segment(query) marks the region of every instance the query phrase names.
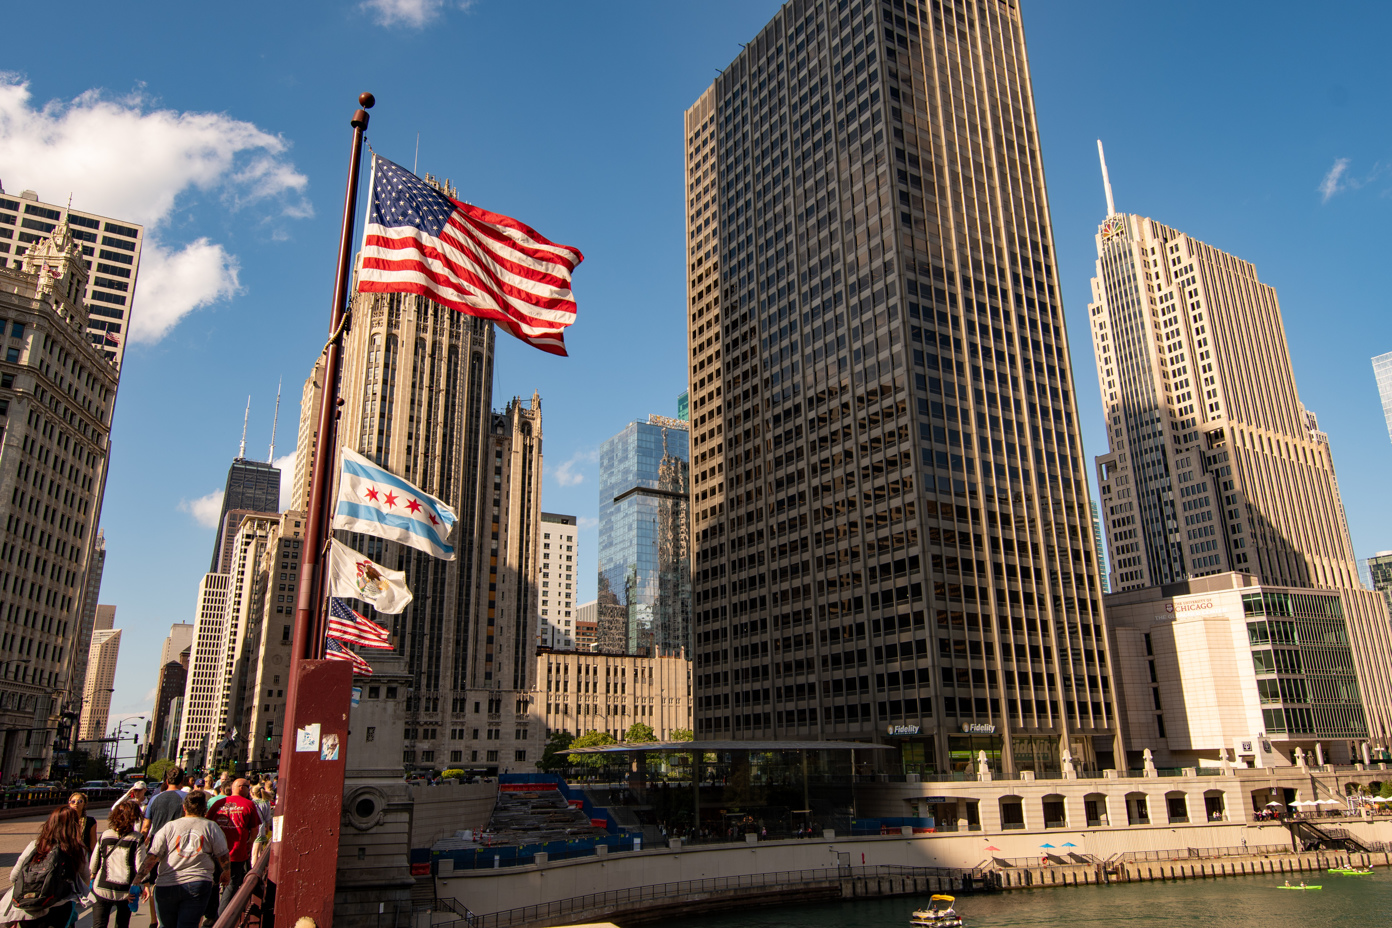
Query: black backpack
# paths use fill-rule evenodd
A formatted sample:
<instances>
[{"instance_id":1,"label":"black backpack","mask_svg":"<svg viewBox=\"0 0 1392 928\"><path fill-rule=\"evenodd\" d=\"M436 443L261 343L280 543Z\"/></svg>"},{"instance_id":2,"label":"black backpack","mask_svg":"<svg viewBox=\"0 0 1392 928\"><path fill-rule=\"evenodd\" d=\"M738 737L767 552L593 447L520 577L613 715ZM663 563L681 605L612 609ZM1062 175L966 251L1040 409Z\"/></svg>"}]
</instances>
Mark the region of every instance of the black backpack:
<instances>
[{"instance_id":1,"label":"black backpack","mask_svg":"<svg viewBox=\"0 0 1392 928\"><path fill-rule=\"evenodd\" d=\"M41 914L71 893L76 871L73 861L55 845L43 858L33 857L23 867L12 889L12 902L15 907L31 914Z\"/></svg>"}]
</instances>

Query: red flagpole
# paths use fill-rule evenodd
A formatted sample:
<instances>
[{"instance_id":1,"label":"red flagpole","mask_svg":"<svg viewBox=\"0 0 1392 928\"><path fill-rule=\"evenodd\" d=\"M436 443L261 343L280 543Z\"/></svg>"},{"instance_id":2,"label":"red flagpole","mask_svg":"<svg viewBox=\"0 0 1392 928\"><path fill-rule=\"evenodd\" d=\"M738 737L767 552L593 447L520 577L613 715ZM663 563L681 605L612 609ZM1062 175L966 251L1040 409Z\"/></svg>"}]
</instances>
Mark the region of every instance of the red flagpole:
<instances>
[{"instance_id":1,"label":"red flagpole","mask_svg":"<svg viewBox=\"0 0 1392 928\"><path fill-rule=\"evenodd\" d=\"M285 724L281 739L280 776L270 875L277 886L276 913L288 924L302 916L314 917L320 928L331 928L332 922L352 669L348 662L323 660L319 614L324 602L323 557L328 534L328 507L333 470L343 330L351 280L353 237L364 135L375 98L364 92L350 122L353 132L328 339L324 354L323 378L309 502L302 545ZM337 746L330 757L329 744Z\"/></svg>"}]
</instances>

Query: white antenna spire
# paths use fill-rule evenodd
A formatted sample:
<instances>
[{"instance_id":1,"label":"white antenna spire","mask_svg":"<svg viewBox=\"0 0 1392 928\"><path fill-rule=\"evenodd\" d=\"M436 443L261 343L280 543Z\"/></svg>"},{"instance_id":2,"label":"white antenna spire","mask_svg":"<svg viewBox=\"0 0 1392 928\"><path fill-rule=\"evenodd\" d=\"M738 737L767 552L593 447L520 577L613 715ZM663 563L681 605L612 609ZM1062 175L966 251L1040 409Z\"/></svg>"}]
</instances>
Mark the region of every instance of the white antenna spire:
<instances>
[{"instance_id":1,"label":"white antenna spire","mask_svg":"<svg viewBox=\"0 0 1392 928\"><path fill-rule=\"evenodd\" d=\"M238 457L239 461L245 458L246 446L246 439L247 425L249 417L250 396L248 396L246 410L244 414L244 422Z\"/></svg>"},{"instance_id":2,"label":"white antenna spire","mask_svg":"<svg viewBox=\"0 0 1392 928\"><path fill-rule=\"evenodd\" d=\"M275 459L274 455L276 435L278 420L278 411L280 403L283 377L278 383L275 411L273 418L273 426L269 452L268 463L274 464Z\"/></svg>"},{"instance_id":3,"label":"white antenna spire","mask_svg":"<svg viewBox=\"0 0 1392 928\"><path fill-rule=\"evenodd\" d=\"M1112 189L1110 184L1103 146L1100 138L1097 142L1098 151L1107 204L1107 213L1108 217L1114 216L1116 212L1115 208Z\"/></svg>"}]
</instances>

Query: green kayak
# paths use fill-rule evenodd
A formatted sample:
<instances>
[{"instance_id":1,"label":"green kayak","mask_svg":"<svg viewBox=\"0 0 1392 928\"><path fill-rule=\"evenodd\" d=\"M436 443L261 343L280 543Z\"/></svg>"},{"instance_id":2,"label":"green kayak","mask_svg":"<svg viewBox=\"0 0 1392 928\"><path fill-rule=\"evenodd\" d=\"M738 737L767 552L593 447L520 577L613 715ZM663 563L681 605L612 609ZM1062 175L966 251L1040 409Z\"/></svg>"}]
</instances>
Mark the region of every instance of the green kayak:
<instances>
[{"instance_id":1,"label":"green kayak","mask_svg":"<svg viewBox=\"0 0 1392 928\"><path fill-rule=\"evenodd\" d=\"M1343 868L1331 868L1326 872L1343 875L1373 875L1373 869Z\"/></svg>"},{"instance_id":2,"label":"green kayak","mask_svg":"<svg viewBox=\"0 0 1392 928\"><path fill-rule=\"evenodd\" d=\"M1322 885L1305 885L1307 884L1292 885L1287 883L1287 884L1278 886L1275 888L1286 890L1322 890Z\"/></svg>"}]
</instances>

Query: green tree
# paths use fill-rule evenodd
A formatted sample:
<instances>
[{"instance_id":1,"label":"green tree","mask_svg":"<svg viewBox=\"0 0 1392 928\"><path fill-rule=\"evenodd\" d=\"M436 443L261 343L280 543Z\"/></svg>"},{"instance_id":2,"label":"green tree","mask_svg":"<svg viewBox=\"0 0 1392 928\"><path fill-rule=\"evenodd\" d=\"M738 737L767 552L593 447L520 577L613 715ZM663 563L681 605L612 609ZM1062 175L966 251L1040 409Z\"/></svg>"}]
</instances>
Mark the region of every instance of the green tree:
<instances>
[{"instance_id":1,"label":"green tree","mask_svg":"<svg viewBox=\"0 0 1392 928\"><path fill-rule=\"evenodd\" d=\"M161 759L153 762L145 769L145 776L147 780L155 782L162 782L166 771L169 767L174 765L174 761L167 759Z\"/></svg>"},{"instance_id":2,"label":"green tree","mask_svg":"<svg viewBox=\"0 0 1392 928\"><path fill-rule=\"evenodd\" d=\"M590 730L577 738L568 746L574 748L595 747L618 744L616 740L606 732L601 732ZM580 754L570 753L568 757L569 763L574 766L583 766L592 768L597 770L610 765L611 759L603 754Z\"/></svg>"},{"instance_id":3,"label":"green tree","mask_svg":"<svg viewBox=\"0 0 1392 928\"><path fill-rule=\"evenodd\" d=\"M1381 788L1378 795L1383 798L1392 798L1392 780L1382 782Z\"/></svg>"},{"instance_id":4,"label":"green tree","mask_svg":"<svg viewBox=\"0 0 1392 928\"><path fill-rule=\"evenodd\" d=\"M671 731L669 740L677 742L688 742L694 740L694 732L689 729L675 729Z\"/></svg>"},{"instance_id":5,"label":"green tree","mask_svg":"<svg viewBox=\"0 0 1392 928\"><path fill-rule=\"evenodd\" d=\"M549 734L547 743L541 761L537 764L540 770L550 772L560 771L571 765L566 752L574 740L574 736L565 731L554 731Z\"/></svg>"},{"instance_id":6,"label":"green tree","mask_svg":"<svg viewBox=\"0 0 1392 928\"><path fill-rule=\"evenodd\" d=\"M624 742L629 743L647 743L657 741L655 733L651 726L640 722L636 722L629 727L624 736Z\"/></svg>"}]
</instances>

